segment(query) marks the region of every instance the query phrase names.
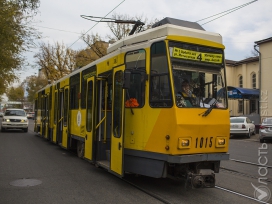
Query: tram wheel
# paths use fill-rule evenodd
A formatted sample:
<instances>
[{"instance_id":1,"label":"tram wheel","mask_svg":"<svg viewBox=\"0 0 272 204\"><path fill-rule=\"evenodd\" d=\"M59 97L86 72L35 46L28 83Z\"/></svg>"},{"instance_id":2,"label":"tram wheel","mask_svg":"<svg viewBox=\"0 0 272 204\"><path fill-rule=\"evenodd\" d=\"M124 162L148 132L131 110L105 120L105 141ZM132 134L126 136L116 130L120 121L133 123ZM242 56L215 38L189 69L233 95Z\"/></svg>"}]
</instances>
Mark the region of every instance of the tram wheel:
<instances>
[{"instance_id":1,"label":"tram wheel","mask_svg":"<svg viewBox=\"0 0 272 204\"><path fill-rule=\"evenodd\" d=\"M83 158L85 149L85 147L84 149L85 143L81 141L77 141L77 155L79 158Z\"/></svg>"}]
</instances>

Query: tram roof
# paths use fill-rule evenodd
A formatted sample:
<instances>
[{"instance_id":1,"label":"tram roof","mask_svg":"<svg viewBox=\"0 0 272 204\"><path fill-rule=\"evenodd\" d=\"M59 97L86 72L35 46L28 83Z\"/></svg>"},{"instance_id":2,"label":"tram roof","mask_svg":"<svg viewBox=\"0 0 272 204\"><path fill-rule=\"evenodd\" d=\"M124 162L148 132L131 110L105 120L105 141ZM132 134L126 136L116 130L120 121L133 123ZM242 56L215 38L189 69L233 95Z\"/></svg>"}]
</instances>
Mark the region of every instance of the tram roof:
<instances>
[{"instance_id":1,"label":"tram roof","mask_svg":"<svg viewBox=\"0 0 272 204\"><path fill-rule=\"evenodd\" d=\"M198 38L211 41L218 43L222 43L222 37L220 34L206 31L198 24L194 22L183 21L175 19L171 19L171 21L170 22L168 17L167 19L169 20L165 20L162 24L163 25L158 24L158 25L154 24L155 27L139 33L129 36L126 37L118 41L113 44L107 49L107 53L110 53L122 47L154 39L164 37L171 35L178 36L186 36ZM160 21L161 23L164 20ZM172 24L175 23L175 25Z\"/></svg>"}]
</instances>

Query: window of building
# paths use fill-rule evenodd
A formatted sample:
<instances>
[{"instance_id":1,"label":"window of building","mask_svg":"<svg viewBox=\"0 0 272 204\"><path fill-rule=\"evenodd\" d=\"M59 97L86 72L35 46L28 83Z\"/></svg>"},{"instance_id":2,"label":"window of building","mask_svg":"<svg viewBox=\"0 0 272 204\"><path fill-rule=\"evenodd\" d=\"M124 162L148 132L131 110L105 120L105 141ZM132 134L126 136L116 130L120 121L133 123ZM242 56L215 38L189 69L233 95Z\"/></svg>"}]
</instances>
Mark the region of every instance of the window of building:
<instances>
[{"instance_id":1,"label":"window of building","mask_svg":"<svg viewBox=\"0 0 272 204\"><path fill-rule=\"evenodd\" d=\"M252 88L255 89L256 89L256 74L253 74L252 77Z\"/></svg>"},{"instance_id":2,"label":"window of building","mask_svg":"<svg viewBox=\"0 0 272 204\"><path fill-rule=\"evenodd\" d=\"M250 113L256 113L256 100L250 100Z\"/></svg>"},{"instance_id":3,"label":"window of building","mask_svg":"<svg viewBox=\"0 0 272 204\"><path fill-rule=\"evenodd\" d=\"M240 100L238 102L238 113L242 113L243 111L243 102L244 101Z\"/></svg>"},{"instance_id":4,"label":"window of building","mask_svg":"<svg viewBox=\"0 0 272 204\"><path fill-rule=\"evenodd\" d=\"M239 79L239 87L241 87L242 89L243 85L243 76L240 76Z\"/></svg>"}]
</instances>

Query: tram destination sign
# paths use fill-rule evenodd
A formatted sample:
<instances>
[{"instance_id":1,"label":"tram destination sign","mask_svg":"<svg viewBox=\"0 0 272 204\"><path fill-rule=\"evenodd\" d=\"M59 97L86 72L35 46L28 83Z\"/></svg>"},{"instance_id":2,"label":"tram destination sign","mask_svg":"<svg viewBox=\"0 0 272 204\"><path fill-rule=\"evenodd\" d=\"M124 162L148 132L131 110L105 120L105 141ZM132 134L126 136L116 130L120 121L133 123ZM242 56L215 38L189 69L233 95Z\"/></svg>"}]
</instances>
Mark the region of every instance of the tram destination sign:
<instances>
[{"instance_id":1,"label":"tram destination sign","mask_svg":"<svg viewBox=\"0 0 272 204\"><path fill-rule=\"evenodd\" d=\"M188 60L192 60L196 61L205 62L209 63L222 64L223 56L222 54L209 53L193 51L191 50L183 49L175 47L173 47L172 52L172 57Z\"/></svg>"}]
</instances>

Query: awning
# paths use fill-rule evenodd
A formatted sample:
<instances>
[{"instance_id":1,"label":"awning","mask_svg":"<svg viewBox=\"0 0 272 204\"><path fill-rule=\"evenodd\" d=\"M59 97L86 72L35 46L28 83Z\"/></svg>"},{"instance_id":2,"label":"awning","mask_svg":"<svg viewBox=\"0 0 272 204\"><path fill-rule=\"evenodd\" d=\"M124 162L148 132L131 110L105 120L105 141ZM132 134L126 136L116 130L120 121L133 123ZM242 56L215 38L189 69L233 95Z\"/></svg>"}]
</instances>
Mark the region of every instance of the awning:
<instances>
[{"instance_id":1,"label":"awning","mask_svg":"<svg viewBox=\"0 0 272 204\"><path fill-rule=\"evenodd\" d=\"M228 92L228 98L231 99L258 99L259 97L259 89L252 89L237 87L228 86L227 88Z\"/></svg>"}]
</instances>

